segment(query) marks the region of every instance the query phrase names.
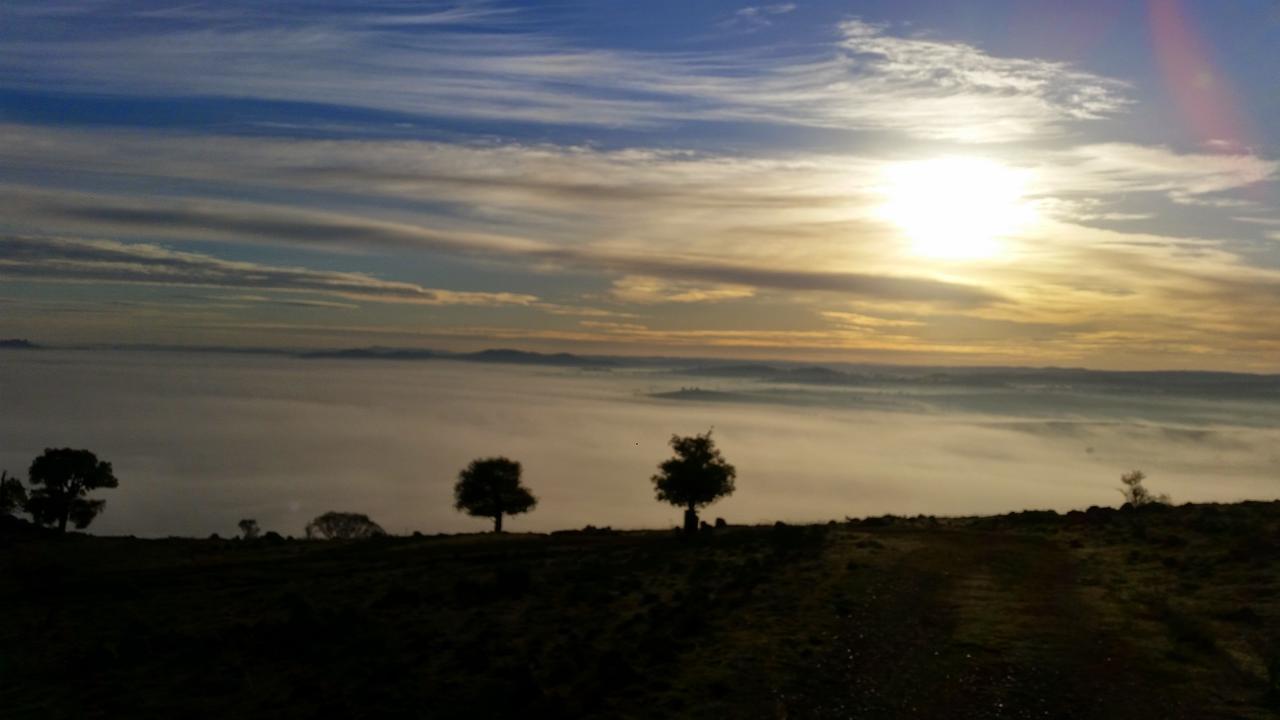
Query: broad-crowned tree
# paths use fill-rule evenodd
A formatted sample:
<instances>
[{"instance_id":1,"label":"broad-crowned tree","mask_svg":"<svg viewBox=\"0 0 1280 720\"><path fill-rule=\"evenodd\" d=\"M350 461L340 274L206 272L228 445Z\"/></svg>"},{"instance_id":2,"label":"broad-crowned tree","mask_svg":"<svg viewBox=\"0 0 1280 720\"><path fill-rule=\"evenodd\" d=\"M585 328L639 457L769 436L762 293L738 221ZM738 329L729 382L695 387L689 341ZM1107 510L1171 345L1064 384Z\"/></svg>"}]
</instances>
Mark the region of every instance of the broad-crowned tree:
<instances>
[{"instance_id":1,"label":"broad-crowned tree","mask_svg":"<svg viewBox=\"0 0 1280 720\"><path fill-rule=\"evenodd\" d=\"M735 468L724 460L711 437L713 431L709 430L704 434L683 437L674 434L669 442L675 452L674 456L659 465L660 472L652 477L657 499L685 509L684 525L686 532L696 532L698 525L697 509L734 492Z\"/></svg>"},{"instance_id":2,"label":"broad-crowned tree","mask_svg":"<svg viewBox=\"0 0 1280 720\"><path fill-rule=\"evenodd\" d=\"M105 506L105 500L86 498L89 492L96 489L118 487L118 481L109 462L99 461L93 452L86 450L47 448L30 466L28 474L29 483L32 487L26 507L38 524L55 525L64 533L69 520L78 529L86 528Z\"/></svg>"},{"instance_id":3,"label":"broad-crowned tree","mask_svg":"<svg viewBox=\"0 0 1280 720\"><path fill-rule=\"evenodd\" d=\"M493 518L495 533L502 532L504 516L528 512L536 506L537 500L533 494L521 484L521 463L502 457L475 459L460 472L454 490L456 509L473 516Z\"/></svg>"},{"instance_id":4,"label":"broad-crowned tree","mask_svg":"<svg viewBox=\"0 0 1280 720\"><path fill-rule=\"evenodd\" d=\"M331 511L320 515L307 525L305 530L307 538L322 537L328 539L360 539L387 535L384 529L366 515L357 513L335 512Z\"/></svg>"}]
</instances>

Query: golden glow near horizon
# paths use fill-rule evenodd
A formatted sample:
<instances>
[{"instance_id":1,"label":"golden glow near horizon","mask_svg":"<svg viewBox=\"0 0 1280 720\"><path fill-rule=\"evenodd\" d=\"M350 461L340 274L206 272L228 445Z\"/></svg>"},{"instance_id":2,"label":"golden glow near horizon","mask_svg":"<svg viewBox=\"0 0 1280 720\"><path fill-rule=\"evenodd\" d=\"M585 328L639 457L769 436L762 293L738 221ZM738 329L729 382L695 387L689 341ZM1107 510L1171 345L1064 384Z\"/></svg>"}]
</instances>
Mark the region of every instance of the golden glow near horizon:
<instances>
[{"instance_id":1,"label":"golden glow near horizon","mask_svg":"<svg viewBox=\"0 0 1280 720\"><path fill-rule=\"evenodd\" d=\"M972 157L945 157L892 165L885 171L884 202L880 209L881 216L901 229L916 254L935 259L974 260L996 257L1003 250L1002 240L1034 219L1034 211L1025 199L1027 174L991 160Z\"/></svg>"}]
</instances>

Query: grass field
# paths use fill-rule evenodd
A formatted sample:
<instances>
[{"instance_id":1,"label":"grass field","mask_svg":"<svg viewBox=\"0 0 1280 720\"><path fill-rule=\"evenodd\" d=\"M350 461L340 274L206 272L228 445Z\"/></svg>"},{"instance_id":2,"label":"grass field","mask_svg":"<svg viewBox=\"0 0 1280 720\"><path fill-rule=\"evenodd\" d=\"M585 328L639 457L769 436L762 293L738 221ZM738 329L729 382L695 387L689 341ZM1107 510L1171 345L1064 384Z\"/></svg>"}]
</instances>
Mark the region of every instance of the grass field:
<instances>
[{"instance_id":1,"label":"grass field","mask_svg":"<svg viewBox=\"0 0 1280 720\"><path fill-rule=\"evenodd\" d=\"M1097 509L1068 515L1034 512L986 518L878 518L815 526L729 527L687 541L670 532L578 532L537 535L398 537L354 542L166 540L47 535L11 526L0 540L0 712L4 718L378 717L1005 718L1267 718L1280 716L1280 503L1242 503L1121 512Z\"/></svg>"}]
</instances>

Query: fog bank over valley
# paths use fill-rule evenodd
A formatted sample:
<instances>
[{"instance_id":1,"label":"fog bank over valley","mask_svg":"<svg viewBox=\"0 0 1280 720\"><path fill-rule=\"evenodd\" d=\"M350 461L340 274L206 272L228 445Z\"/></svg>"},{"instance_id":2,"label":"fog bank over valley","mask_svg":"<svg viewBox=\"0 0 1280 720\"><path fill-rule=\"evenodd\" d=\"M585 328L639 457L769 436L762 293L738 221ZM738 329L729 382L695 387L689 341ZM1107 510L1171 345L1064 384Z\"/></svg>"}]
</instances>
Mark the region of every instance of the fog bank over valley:
<instances>
[{"instance_id":1,"label":"fog bank over valley","mask_svg":"<svg viewBox=\"0 0 1280 720\"><path fill-rule=\"evenodd\" d=\"M703 513L735 522L812 521L878 514L984 514L1031 508L1067 509L1119 504L1118 476L1133 467L1147 471L1150 486L1179 502L1273 497L1280 468L1280 402L1274 377L1203 373L1094 373L1072 370L869 368L808 368L800 366L483 354L479 357L368 357L362 352L313 357L265 354L45 349L0 353L0 467L21 475L43 447L86 447L114 465L121 487L97 494L109 503L92 532L141 536L235 534L238 519L252 516L266 529L299 536L306 522L329 509L365 512L393 533L484 531L487 523L454 512L451 491L458 471L473 458L502 454L523 463L526 483L541 500L534 513L511 519L509 531L544 531L585 526L664 527L679 523L678 510L655 502L649 478L669 452L668 438L713 428L717 443L739 472L737 492Z\"/></svg>"}]
</instances>

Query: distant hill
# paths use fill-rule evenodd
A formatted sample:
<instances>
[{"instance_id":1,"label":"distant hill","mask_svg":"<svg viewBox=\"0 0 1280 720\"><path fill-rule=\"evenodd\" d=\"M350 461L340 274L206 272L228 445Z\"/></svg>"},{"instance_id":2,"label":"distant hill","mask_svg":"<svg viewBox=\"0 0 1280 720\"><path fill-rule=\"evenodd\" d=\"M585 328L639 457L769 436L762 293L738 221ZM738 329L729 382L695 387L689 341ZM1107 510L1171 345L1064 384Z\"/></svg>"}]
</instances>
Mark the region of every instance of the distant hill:
<instances>
[{"instance_id":1,"label":"distant hill","mask_svg":"<svg viewBox=\"0 0 1280 720\"><path fill-rule=\"evenodd\" d=\"M512 349L490 349L477 352L450 356L450 358L477 362L585 367L612 367L618 365L616 361L610 359L586 357L567 353L544 354Z\"/></svg>"},{"instance_id":2,"label":"distant hill","mask_svg":"<svg viewBox=\"0 0 1280 720\"><path fill-rule=\"evenodd\" d=\"M27 340L13 338L15 339L0 339L0 349L37 349L41 347Z\"/></svg>"},{"instance_id":3,"label":"distant hill","mask_svg":"<svg viewBox=\"0 0 1280 720\"><path fill-rule=\"evenodd\" d=\"M1065 390L1106 393L1116 392L1195 395L1210 397L1251 397L1280 395L1280 375L1201 371L1108 371L1068 368L884 366L860 372L852 372L821 366L787 367L756 363L696 364L672 369L672 374L812 385L876 385L880 386L917 385L966 388L1026 390Z\"/></svg>"},{"instance_id":4,"label":"distant hill","mask_svg":"<svg viewBox=\"0 0 1280 720\"><path fill-rule=\"evenodd\" d=\"M650 370L675 376L716 378L832 388L843 386L889 390L931 388L950 390L1049 393L1077 392L1110 395L1114 394L1192 396L1214 399L1280 399L1280 375L1214 371L1122 371L1061 367L884 365L837 363L828 366L778 360L764 362L728 359L589 355L566 353L544 353L508 348L496 348L464 353L419 348L369 347L304 351L281 348L238 348L137 345L106 345L81 347L88 350L147 350L284 355L309 359L438 360L570 368L604 371L619 368ZM24 339L0 339L0 349L34 349L42 347Z\"/></svg>"},{"instance_id":5,"label":"distant hill","mask_svg":"<svg viewBox=\"0 0 1280 720\"><path fill-rule=\"evenodd\" d=\"M441 353L431 350L376 347L360 348L316 351L303 353L300 357L308 359L368 359L391 360L411 360L438 359L447 356Z\"/></svg>"},{"instance_id":6,"label":"distant hill","mask_svg":"<svg viewBox=\"0 0 1280 720\"><path fill-rule=\"evenodd\" d=\"M618 366L618 362L611 359L581 356L567 353L546 354L512 349L490 349L469 353L452 353L426 349L370 347L335 350L326 350L303 353L300 357L311 359L364 359L387 360L448 360L487 363L589 368L604 368Z\"/></svg>"},{"instance_id":7,"label":"distant hill","mask_svg":"<svg viewBox=\"0 0 1280 720\"><path fill-rule=\"evenodd\" d=\"M822 366L807 366L788 368L756 363L741 364L703 365L679 369L672 372L703 377L750 379L773 382L826 385L835 384L863 384L877 379L863 374L846 372Z\"/></svg>"}]
</instances>

